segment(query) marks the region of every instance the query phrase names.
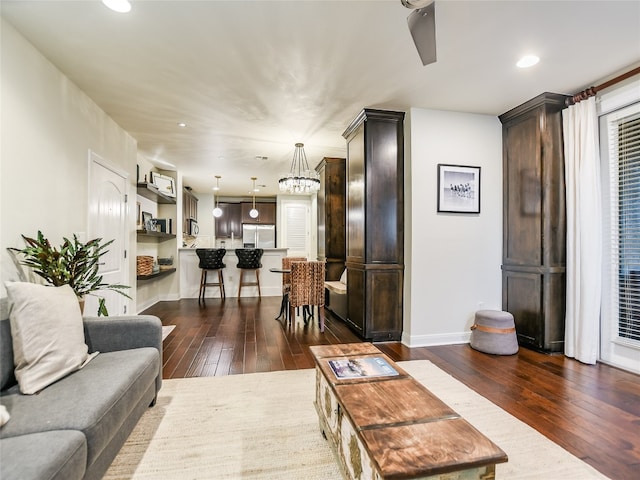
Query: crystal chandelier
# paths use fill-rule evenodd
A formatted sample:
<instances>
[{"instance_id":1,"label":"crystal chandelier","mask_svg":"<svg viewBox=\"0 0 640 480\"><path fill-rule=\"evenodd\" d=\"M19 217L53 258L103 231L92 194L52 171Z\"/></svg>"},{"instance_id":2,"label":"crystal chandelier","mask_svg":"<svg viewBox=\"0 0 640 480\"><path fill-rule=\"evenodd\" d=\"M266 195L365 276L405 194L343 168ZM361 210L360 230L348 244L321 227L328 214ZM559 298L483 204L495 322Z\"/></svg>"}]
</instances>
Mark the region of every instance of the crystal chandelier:
<instances>
[{"instance_id":1,"label":"crystal chandelier","mask_svg":"<svg viewBox=\"0 0 640 480\"><path fill-rule=\"evenodd\" d=\"M315 171L310 169L307 160L303 143L296 143L290 170L288 174L279 178L279 188L281 192L293 194L311 194L317 192L320 186L319 174Z\"/></svg>"}]
</instances>

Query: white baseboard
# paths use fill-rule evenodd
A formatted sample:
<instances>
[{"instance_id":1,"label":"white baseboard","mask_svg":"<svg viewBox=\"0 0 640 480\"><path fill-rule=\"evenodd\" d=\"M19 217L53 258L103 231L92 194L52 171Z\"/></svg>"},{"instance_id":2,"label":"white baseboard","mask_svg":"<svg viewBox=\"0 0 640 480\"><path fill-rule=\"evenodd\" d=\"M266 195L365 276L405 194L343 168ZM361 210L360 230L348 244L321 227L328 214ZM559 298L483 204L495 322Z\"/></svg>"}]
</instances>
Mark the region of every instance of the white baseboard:
<instances>
[{"instance_id":1,"label":"white baseboard","mask_svg":"<svg viewBox=\"0 0 640 480\"><path fill-rule=\"evenodd\" d=\"M148 300L142 304L138 304L137 307L137 314L140 314L141 312L154 305L159 301L158 298L153 298Z\"/></svg>"},{"instance_id":2,"label":"white baseboard","mask_svg":"<svg viewBox=\"0 0 640 480\"><path fill-rule=\"evenodd\" d=\"M196 295L192 297L182 297L178 294L162 295L148 300L142 304L137 305L137 314L139 314L148 308L149 308L161 301L176 301L182 298L198 298L196 291ZM267 297L271 296L276 297L281 297L282 295L280 287L277 288L261 288L262 297ZM257 287L254 287L255 292L253 292L248 288L243 288L242 297L257 297ZM206 294L205 298L219 298L219 291L209 287L212 292ZM226 298L237 298L237 291L230 295L228 291L226 291Z\"/></svg>"},{"instance_id":3,"label":"white baseboard","mask_svg":"<svg viewBox=\"0 0 640 480\"><path fill-rule=\"evenodd\" d=\"M177 294L161 295L159 301L176 301L180 299L180 298L179 294L175 293Z\"/></svg>"},{"instance_id":4,"label":"white baseboard","mask_svg":"<svg viewBox=\"0 0 640 480\"><path fill-rule=\"evenodd\" d=\"M457 344L470 343L470 332L439 334L420 335L410 336L403 332L401 342L408 347L418 347Z\"/></svg>"}]
</instances>

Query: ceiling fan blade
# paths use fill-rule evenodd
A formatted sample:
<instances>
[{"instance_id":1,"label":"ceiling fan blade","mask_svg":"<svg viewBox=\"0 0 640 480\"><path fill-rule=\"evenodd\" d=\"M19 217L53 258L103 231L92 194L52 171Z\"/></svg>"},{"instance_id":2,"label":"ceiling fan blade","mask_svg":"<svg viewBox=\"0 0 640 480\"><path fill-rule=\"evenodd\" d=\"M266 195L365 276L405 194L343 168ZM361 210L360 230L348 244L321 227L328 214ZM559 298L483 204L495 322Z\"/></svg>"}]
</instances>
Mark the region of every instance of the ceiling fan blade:
<instances>
[{"instance_id":1,"label":"ceiling fan blade","mask_svg":"<svg viewBox=\"0 0 640 480\"><path fill-rule=\"evenodd\" d=\"M417 9L412 12L407 19L409 28L423 65L427 65L436 62L436 41L435 18L435 1L429 5L423 8Z\"/></svg>"}]
</instances>

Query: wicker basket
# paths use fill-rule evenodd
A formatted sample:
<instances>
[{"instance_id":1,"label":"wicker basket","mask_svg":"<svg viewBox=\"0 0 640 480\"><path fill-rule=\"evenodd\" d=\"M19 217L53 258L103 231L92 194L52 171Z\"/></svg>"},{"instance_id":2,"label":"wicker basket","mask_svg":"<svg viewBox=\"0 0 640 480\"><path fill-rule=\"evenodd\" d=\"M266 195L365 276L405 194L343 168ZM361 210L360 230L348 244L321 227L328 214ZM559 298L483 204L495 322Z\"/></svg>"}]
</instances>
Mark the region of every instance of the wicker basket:
<instances>
[{"instance_id":1,"label":"wicker basket","mask_svg":"<svg viewBox=\"0 0 640 480\"><path fill-rule=\"evenodd\" d=\"M137 260L136 267L137 275L151 275L153 272L154 257L150 256L137 256Z\"/></svg>"}]
</instances>

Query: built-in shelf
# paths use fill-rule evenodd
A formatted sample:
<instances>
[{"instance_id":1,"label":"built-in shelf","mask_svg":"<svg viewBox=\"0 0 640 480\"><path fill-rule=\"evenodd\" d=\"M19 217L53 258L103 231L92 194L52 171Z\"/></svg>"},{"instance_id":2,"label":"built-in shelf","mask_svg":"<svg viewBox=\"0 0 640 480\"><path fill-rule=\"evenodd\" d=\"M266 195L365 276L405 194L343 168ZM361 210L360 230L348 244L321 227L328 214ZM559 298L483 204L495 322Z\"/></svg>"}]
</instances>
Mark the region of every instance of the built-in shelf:
<instances>
[{"instance_id":1,"label":"built-in shelf","mask_svg":"<svg viewBox=\"0 0 640 480\"><path fill-rule=\"evenodd\" d=\"M166 195L158 190L154 184L146 183L137 183L137 193L142 196L159 204L176 204L176 198Z\"/></svg>"},{"instance_id":2,"label":"built-in shelf","mask_svg":"<svg viewBox=\"0 0 640 480\"><path fill-rule=\"evenodd\" d=\"M137 230L137 235L138 239L148 239L154 241L162 241L176 238L176 234L170 234L162 232L157 232L142 230Z\"/></svg>"},{"instance_id":3,"label":"built-in shelf","mask_svg":"<svg viewBox=\"0 0 640 480\"><path fill-rule=\"evenodd\" d=\"M161 270L155 273L153 273L149 275L137 275L137 280L149 280L158 278L175 272L177 268L170 268L172 269Z\"/></svg>"}]
</instances>

